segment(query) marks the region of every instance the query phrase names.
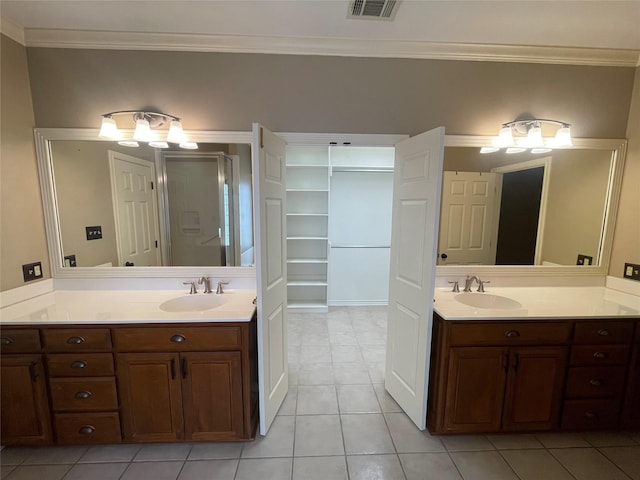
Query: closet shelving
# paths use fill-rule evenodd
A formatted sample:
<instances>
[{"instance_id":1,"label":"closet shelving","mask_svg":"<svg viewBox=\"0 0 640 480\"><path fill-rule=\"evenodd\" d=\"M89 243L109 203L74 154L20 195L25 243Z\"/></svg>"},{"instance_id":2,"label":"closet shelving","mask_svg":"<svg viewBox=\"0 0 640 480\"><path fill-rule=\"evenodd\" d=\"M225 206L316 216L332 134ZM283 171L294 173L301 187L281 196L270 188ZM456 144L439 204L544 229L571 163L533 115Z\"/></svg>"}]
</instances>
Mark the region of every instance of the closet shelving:
<instances>
[{"instance_id":1,"label":"closet shelving","mask_svg":"<svg viewBox=\"0 0 640 480\"><path fill-rule=\"evenodd\" d=\"M328 266L329 164L328 147L305 147L287 146L287 274L288 308L309 311L327 311Z\"/></svg>"}]
</instances>

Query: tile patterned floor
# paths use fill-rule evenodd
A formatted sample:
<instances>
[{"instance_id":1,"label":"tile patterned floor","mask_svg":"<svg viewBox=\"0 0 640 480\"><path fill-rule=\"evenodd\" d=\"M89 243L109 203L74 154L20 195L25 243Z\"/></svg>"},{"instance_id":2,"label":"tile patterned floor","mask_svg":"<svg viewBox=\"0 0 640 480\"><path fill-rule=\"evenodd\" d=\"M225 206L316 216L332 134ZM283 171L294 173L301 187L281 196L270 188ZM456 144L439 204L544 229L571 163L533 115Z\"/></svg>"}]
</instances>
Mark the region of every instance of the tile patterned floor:
<instances>
[{"instance_id":1,"label":"tile patterned floor","mask_svg":"<svg viewBox=\"0 0 640 480\"><path fill-rule=\"evenodd\" d=\"M122 445L28 449L5 448L1 453L1 479L9 480L375 480L640 480L640 432L619 433L486 435L437 437L418 431L383 388L386 330L386 308L332 308L328 314L292 314L289 320L290 391L268 435L249 443Z\"/></svg>"}]
</instances>

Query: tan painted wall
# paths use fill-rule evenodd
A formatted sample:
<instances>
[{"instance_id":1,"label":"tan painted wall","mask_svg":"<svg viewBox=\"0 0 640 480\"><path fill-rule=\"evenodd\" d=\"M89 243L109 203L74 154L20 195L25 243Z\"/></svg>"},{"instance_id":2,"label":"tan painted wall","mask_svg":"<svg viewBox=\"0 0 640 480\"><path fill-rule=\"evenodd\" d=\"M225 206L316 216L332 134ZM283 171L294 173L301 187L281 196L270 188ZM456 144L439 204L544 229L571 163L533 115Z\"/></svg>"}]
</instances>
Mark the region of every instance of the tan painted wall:
<instances>
[{"instance_id":1,"label":"tan painted wall","mask_svg":"<svg viewBox=\"0 0 640 480\"><path fill-rule=\"evenodd\" d=\"M593 257L593 262L597 262L597 256L600 240L610 167L610 162L603 161L603 153L599 151L584 151L579 158L570 151L557 150L553 152L549 182L548 205L544 230L542 260L563 265L576 265L577 255L581 254Z\"/></svg>"},{"instance_id":2,"label":"tan painted wall","mask_svg":"<svg viewBox=\"0 0 640 480\"><path fill-rule=\"evenodd\" d=\"M616 277L623 277L625 262L640 264L640 118L640 68L636 68L635 80L626 136L628 140L628 148L622 186L619 210L617 220L610 266L609 274Z\"/></svg>"},{"instance_id":3,"label":"tan painted wall","mask_svg":"<svg viewBox=\"0 0 640 480\"><path fill-rule=\"evenodd\" d=\"M0 200L0 291L4 291L24 284L22 270L23 264L41 261L43 268L43 279L50 278L50 272L34 147L33 134L34 119L25 47L2 35L0 41Z\"/></svg>"},{"instance_id":4,"label":"tan painted wall","mask_svg":"<svg viewBox=\"0 0 640 480\"><path fill-rule=\"evenodd\" d=\"M575 137L620 138L625 137L635 69L621 68L455 61L183 52L157 52L30 48L28 58L36 125L40 127L98 127L100 114L118 109L153 108L184 117L186 129L249 130L252 121L260 121L275 131L414 134L443 124L450 134L495 134L499 124L528 112L541 118L556 118L572 123ZM38 205L37 211L25 212L15 223L24 222L39 248L26 247L21 235L5 234L12 243L3 248L2 259L28 258L30 262L33 254L46 258L38 193L34 192L30 201ZM24 89L27 74L23 65L13 62L10 74L20 78L10 96L15 97ZM32 167L29 174L20 170L22 181L37 186L35 173ZM29 189L9 187L6 197L14 200ZM15 275L12 281L1 286L2 290L21 284ZM8 182L3 161L2 190ZM29 116L29 107L23 103L20 108ZM33 163L33 146L29 145L30 159Z\"/></svg>"}]
</instances>

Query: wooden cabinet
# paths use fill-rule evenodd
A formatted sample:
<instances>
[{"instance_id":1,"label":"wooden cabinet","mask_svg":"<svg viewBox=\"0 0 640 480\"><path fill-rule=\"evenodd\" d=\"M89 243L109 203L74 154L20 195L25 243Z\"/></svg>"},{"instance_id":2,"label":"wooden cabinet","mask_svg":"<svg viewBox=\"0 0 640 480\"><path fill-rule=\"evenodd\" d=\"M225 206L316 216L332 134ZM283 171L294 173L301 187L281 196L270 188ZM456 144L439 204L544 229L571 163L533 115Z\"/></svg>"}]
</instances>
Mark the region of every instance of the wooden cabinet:
<instances>
[{"instance_id":1,"label":"wooden cabinet","mask_svg":"<svg viewBox=\"0 0 640 480\"><path fill-rule=\"evenodd\" d=\"M249 373L252 369L250 358L251 330L254 323L243 325L223 325L212 327L179 325L164 327L131 327L114 329L114 341L117 351L117 365L125 440L138 442L183 440L190 441L209 441L247 439L253 435L252 404L256 399L252 394ZM204 351L207 347L218 351Z\"/></svg>"},{"instance_id":2,"label":"wooden cabinet","mask_svg":"<svg viewBox=\"0 0 640 480\"><path fill-rule=\"evenodd\" d=\"M41 355L37 354L29 355L3 355L1 361L1 380L0 384L1 400L1 444L6 445L43 445L50 444L52 440L52 432L44 372Z\"/></svg>"},{"instance_id":3,"label":"wooden cabinet","mask_svg":"<svg viewBox=\"0 0 640 480\"><path fill-rule=\"evenodd\" d=\"M564 430L582 430L602 428L638 427L640 423L640 334L633 334L638 322L634 319L613 320L515 321L446 321L434 314L434 323L427 424L431 433L453 433Z\"/></svg>"},{"instance_id":4,"label":"wooden cabinet","mask_svg":"<svg viewBox=\"0 0 640 480\"><path fill-rule=\"evenodd\" d=\"M254 437L257 425L257 376L256 315L247 323L135 325L60 326L37 329L16 327L2 330L1 412L3 445L60 445L135 442L214 441L248 440Z\"/></svg>"}]
</instances>

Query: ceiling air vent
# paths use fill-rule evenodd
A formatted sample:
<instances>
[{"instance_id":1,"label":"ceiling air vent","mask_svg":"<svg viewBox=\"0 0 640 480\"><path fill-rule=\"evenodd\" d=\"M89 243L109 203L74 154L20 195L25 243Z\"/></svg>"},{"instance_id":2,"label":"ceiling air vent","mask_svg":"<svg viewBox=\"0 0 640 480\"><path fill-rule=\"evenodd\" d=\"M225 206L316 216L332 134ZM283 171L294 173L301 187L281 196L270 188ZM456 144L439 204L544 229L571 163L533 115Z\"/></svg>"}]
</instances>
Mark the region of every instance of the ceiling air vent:
<instances>
[{"instance_id":1,"label":"ceiling air vent","mask_svg":"<svg viewBox=\"0 0 640 480\"><path fill-rule=\"evenodd\" d=\"M400 0L352 0L349 5L349 9L348 18L392 20L394 17Z\"/></svg>"}]
</instances>

